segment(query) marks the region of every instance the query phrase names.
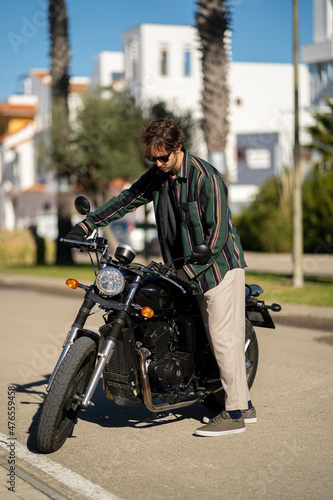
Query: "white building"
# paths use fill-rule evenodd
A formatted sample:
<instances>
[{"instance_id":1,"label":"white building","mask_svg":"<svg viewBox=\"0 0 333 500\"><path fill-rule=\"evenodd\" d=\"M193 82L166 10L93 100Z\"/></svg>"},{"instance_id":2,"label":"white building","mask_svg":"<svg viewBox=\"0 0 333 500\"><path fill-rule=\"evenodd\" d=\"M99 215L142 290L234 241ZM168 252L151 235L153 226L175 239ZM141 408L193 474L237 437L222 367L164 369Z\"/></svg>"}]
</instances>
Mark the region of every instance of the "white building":
<instances>
[{"instance_id":1,"label":"white building","mask_svg":"<svg viewBox=\"0 0 333 500\"><path fill-rule=\"evenodd\" d=\"M51 217L55 223L57 210L56 203L56 184L51 182L53 174L40 167L38 159L39 154L38 145L39 136L48 129L50 121L50 76L49 71L36 69L30 72L24 83L24 95L12 95L4 102L0 103L0 228L12 230L16 227L27 227L38 224L40 220L44 220ZM69 96L68 100L69 104L70 119L74 121L76 116L76 112L81 103L81 95L88 90L90 79L85 77L75 77L70 79ZM47 232L50 236L50 228Z\"/></svg>"},{"instance_id":2,"label":"white building","mask_svg":"<svg viewBox=\"0 0 333 500\"><path fill-rule=\"evenodd\" d=\"M122 52L102 51L97 57L97 63L94 71L91 77L91 86L100 86L106 88L110 88L117 84L119 81L123 81L124 77L124 53Z\"/></svg>"},{"instance_id":3,"label":"white building","mask_svg":"<svg viewBox=\"0 0 333 500\"><path fill-rule=\"evenodd\" d=\"M294 117L293 64L252 63L232 62L229 69L230 99L230 130L227 147L227 162L231 177L230 198L233 210L246 203L256 194L258 187L271 177L282 173L283 168L293 165ZM310 117L308 111L310 96L309 74L305 65L299 65L301 143L305 144L308 138L304 128L310 124Z\"/></svg>"},{"instance_id":4,"label":"white building","mask_svg":"<svg viewBox=\"0 0 333 500\"><path fill-rule=\"evenodd\" d=\"M293 68L291 64L280 64L229 62L230 111L230 129L226 153L228 169L230 173L230 199L233 210L251 200L260 185L269 177L279 174L284 167L292 165L293 131L294 120L293 105ZM201 54L196 28L190 26L143 24L123 32L124 52L103 51L99 54L95 70L91 78L91 84L109 89L128 88L142 106L162 100L176 111L190 109L197 120L202 116L200 104L202 85ZM14 211L15 193L41 189L39 182L45 183L49 181L38 168L35 141L39 133L48 128L50 117L50 76L47 70L32 70L25 83L25 95L20 99L33 100L34 108L28 121L24 115L14 116L8 104L19 97L10 97L7 103L0 103L0 134L1 156L0 181L1 187L0 226L12 227L15 222ZM322 97L331 87L333 79L332 18L332 2L327 0L314 0L315 12L315 43L304 47L303 59L311 63L312 87L312 102L319 102ZM300 65L301 142L305 143L304 128L309 124L310 90L309 73L306 66ZM81 95L88 90L89 78L72 78L69 100L71 119L75 121L76 111L81 102ZM207 159L207 149L200 133L193 153ZM320 75L320 89L318 83L316 74ZM46 191L51 188L44 185ZM25 223L23 215L20 220Z\"/></svg>"},{"instance_id":5,"label":"white building","mask_svg":"<svg viewBox=\"0 0 333 500\"><path fill-rule=\"evenodd\" d=\"M332 0L313 0L313 9L314 15L313 24L314 38L313 43L308 44L303 46L302 56L305 63L309 64L311 76L311 106L319 106L323 105L325 101L325 97L333 98L333 4Z\"/></svg>"},{"instance_id":6,"label":"white building","mask_svg":"<svg viewBox=\"0 0 333 500\"><path fill-rule=\"evenodd\" d=\"M280 174L284 166L291 166L292 159L294 114L293 107L293 66L288 64L251 63L229 62L230 111L230 130L226 152L227 164L230 175L230 198L233 209L250 201L262 183L269 177ZM174 110L190 109L197 120L202 116L200 103L202 87L201 55L199 41L196 29L190 26L143 24L124 32L124 78L127 86L140 105L144 106L162 99ZM310 88L308 71L305 65L300 65L300 93L301 123L303 127L309 123L307 109L310 103ZM107 69L103 70L103 59L100 57L97 74L112 75L113 71L112 62L115 53L111 52L108 61L104 52L102 52ZM192 152L207 159L207 150L201 135L199 140ZM94 83L107 87L113 86L111 76L103 80L94 79Z\"/></svg>"},{"instance_id":7,"label":"white building","mask_svg":"<svg viewBox=\"0 0 333 500\"><path fill-rule=\"evenodd\" d=\"M180 107L184 109L191 108L196 116L200 110L201 72L200 54L196 30L190 26L143 24L124 32L123 36L124 46L125 78L130 89L135 96L139 104L143 106L158 99L162 99L178 108Z\"/></svg>"}]
</instances>

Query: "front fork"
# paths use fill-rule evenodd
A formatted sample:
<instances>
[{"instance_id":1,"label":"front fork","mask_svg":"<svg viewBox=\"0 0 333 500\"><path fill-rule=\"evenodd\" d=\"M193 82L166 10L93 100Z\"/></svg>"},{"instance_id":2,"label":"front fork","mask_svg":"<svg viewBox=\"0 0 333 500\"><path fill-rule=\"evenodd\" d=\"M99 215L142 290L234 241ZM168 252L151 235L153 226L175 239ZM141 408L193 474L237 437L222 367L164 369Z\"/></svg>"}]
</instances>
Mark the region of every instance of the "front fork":
<instances>
[{"instance_id":1,"label":"front fork","mask_svg":"<svg viewBox=\"0 0 333 500\"><path fill-rule=\"evenodd\" d=\"M109 363L115 348L117 340L126 321L127 317L127 313L141 278L137 276L134 281L126 302L124 311L119 311L113 321L108 334L104 342L102 352L98 353L99 359L86 388L84 396L81 404L85 407L92 405L91 399L96 387L105 367ZM95 303L93 300L86 296L81 306L64 345L63 349L46 387L46 391L48 392L59 368L70 348L74 343L78 333L83 327Z\"/></svg>"},{"instance_id":2,"label":"front fork","mask_svg":"<svg viewBox=\"0 0 333 500\"><path fill-rule=\"evenodd\" d=\"M134 281L126 301L124 311L118 311L118 312L113 320L105 339L103 347L103 351L99 354L99 359L97 364L86 388L82 402L82 406L86 407L92 405L93 405L91 399L97 386L99 380L103 372L105 367L109 362L115 349L116 343L121 333L122 329L125 325L128 317L128 311L138 286L141 280L140 276L137 276Z\"/></svg>"},{"instance_id":3,"label":"front fork","mask_svg":"<svg viewBox=\"0 0 333 500\"><path fill-rule=\"evenodd\" d=\"M52 383L59 368L61 364L68 352L71 346L73 345L78 333L83 327L89 315L92 308L94 307L95 303L93 300L86 296L80 308L76 318L73 324L64 344L63 349L52 373L48 383L46 387L46 391L49 392Z\"/></svg>"}]
</instances>

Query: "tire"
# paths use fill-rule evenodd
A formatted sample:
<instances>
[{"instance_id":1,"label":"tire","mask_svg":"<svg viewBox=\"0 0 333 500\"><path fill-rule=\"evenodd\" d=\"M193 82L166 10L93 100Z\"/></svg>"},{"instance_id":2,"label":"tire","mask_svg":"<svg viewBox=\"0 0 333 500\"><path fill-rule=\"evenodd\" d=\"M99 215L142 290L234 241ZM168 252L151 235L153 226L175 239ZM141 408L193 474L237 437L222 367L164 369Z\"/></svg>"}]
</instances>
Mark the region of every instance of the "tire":
<instances>
[{"instance_id":1,"label":"tire","mask_svg":"<svg viewBox=\"0 0 333 500\"><path fill-rule=\"evenodd\" d=\"M87 337L80 337L71 347L59 368L45 400L42 410L37 430L37 444L39 449L44 453L50 453L56 451L63 445L74 426L78 415L81 409L81 405L76 398L82 396L93 371L96 357L96 345L94 341Z\"/></svg>"},{"instance_id":2,"label":"tire","mask_svg":"<svg viewBox=\"0 0 333 500\"><path fill-rule=\"evenodd\" d=\"M256 374L258 366L259 356L259 348L256 333L250 321L246 317L245 322L245 343L250 339L250 342L246 351L245 356L246 369L247 381L249 389L252 387ZM225 393L222 388L220 391L214 394L211 394L205 398L205 399L202 403L206 408L219 413L225 409Z\"/></svg>"},{"instance_id":3,"label":"tire","mask_svg":"<svg viewBox=\"0 0 333 500\"><path fill-rule=\"evenodd\" d=\"M259 348L256 333L250 321L246 317L246 341L251 340L245 354L246 365L247 381L249 389L251 389L257 372L259 357Z\"/></svg>"}]
</instances>

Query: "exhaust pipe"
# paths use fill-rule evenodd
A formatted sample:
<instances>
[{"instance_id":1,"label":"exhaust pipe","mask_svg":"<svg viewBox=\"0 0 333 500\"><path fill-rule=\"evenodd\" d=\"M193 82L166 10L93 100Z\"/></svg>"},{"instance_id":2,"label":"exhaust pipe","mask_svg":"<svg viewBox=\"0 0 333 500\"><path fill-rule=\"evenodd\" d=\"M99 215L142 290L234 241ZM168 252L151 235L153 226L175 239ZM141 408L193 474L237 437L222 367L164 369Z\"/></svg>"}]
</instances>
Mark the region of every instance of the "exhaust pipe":
<instances>
[{"instance_id":1,"label":"exhaust pipe","mask_svg":"<svg viewBox=\"0 0 333 500\"><path fill-rule=\"evenodd\" d=\"M150 353L147 349L143 348L140 351L140 355L139 366L141 386L143 397L144 403L148 410L152 412L157 412L169 410L186 407L191 405L198 401L202 401L207 395L220 390L220 386L218 389L216 384L213 385L210 390L200 394L200 396L195 396L190 399L185 400L177 403L162 403L157 405L153 404L151 388L147 371L146 367L147 363L147 359ZM218 384L220 385L220 381Z\"/></svg>"}]
</instances>

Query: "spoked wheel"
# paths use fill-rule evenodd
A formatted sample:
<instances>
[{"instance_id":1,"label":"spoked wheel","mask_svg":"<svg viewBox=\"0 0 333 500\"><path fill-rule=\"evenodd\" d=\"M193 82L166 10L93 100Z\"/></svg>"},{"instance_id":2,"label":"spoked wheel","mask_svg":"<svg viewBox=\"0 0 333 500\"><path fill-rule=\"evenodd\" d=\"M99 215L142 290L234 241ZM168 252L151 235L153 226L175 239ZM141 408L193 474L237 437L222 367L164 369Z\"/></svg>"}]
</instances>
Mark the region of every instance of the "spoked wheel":
<instances>
[{"instance_id":1,"label":"spoked wheel","mask_svg":"<svg viewBox=\"0 0 333 500\"><path fill-rule=\"evenodd\" d=\"M256 374L258 365L259 355L259 351L258 342L255 330L249 320L246 317L245 322L245 345L246 349L245 354L245 358L247 381L249 389L252 387ZM225 393L223 389L215 393L210 395L202 402L205 407L215 412L220 412L225 409Z\"/></svg>"},{"instance_id":2,"label":"spoked wheel","mask_svg":"<svg viewBox=\"0 0 333 500\"><path fill-rule=\"evenodd\" d=\"M64 443L74 426L78 415L81 409L81 398L83 394L93 370L96 356L96 345L94 341L87 337L81 337L73 344L60 366L48 393L43 406L37 430L37 444L40 450L44 453L50 453L59 449Z\"/></svg>"}]
</instances>

